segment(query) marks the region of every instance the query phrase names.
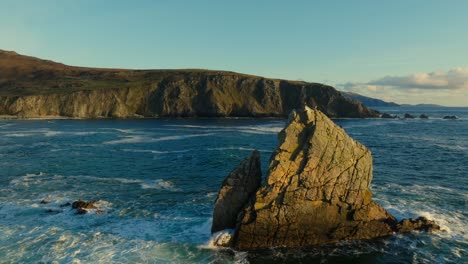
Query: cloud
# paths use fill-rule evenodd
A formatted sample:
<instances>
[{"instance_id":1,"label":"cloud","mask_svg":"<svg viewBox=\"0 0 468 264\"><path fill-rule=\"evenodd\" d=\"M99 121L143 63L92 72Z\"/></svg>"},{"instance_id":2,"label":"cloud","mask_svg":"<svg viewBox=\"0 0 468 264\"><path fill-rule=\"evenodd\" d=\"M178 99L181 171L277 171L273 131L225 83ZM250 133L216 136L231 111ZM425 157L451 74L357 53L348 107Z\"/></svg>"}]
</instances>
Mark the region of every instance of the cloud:
<instances>
[{"instance_id":1,"label":"cloud","mask_svg":"<svg viewBox=\"0 0 468 264\"><path fill-rule=\"evenodd\" d=\"M447 71L436 71L428 73L416 73L404 76L388 76L368 82L358 83L350 82L336 85L338 89L388 101L393 101L399 103L408 103L412 104L425 103L433 103L445 105L460 106L466 106L468 101L468 68L455 68Z\"/></svg>"},{"instance_id":2,"label":"cloud","mask_svg":"<svg viewBox=\"0 0 468 264\"><path fill-rule=\"evenodd\" d=\"M366 83L370 85L385 86L402 89L432 89L441 90L468 89L468 68L456 68L445 72L443 71L436 71L428 73L417 73L405 76L388 76Z\"/></svg>"}]
</instances>

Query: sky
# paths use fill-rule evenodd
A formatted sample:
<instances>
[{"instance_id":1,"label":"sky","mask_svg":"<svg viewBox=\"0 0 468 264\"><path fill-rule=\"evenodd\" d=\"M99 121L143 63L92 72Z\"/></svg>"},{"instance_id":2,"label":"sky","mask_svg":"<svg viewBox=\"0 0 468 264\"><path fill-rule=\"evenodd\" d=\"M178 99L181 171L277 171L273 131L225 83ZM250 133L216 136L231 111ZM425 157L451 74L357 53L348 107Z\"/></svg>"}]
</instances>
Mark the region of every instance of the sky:
<instances>
[{"instance_id":1,"label":"sky","mask_svg":"<svg viewBox=\"0 0 468 264\"><path fill-rule=\"evenodd\" d=\"M435 0L350 1L332 0L324 1L228 0L155 0L113 1L95 0L0 0L0 49L7 50L77 66L114 68L159 69L196 68L232 71L275 78L325 83L339 89L399 103L433 103L450 106L468 106L468 1L462 0L439 1Z\"/></svg>"}]
</instances>

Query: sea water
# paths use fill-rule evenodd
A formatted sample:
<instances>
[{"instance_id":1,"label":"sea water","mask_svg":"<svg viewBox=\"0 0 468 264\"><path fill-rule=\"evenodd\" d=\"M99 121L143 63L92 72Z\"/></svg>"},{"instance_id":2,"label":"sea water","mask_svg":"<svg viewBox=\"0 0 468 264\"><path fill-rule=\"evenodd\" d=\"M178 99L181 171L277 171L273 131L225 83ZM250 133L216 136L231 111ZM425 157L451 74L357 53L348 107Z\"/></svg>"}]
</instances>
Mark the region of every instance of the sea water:
<instances>
[{"instance_id":1,"label":"sea water","mask_svg":"<svg viewBox=\"0 0 468 264\"><path fill-rule=\"evenodd\" d=\"M399 108L378 109L401 117L406 112L417 115L424 113L429 115L430 119L342 119L335 120L351 136L372 150L374 163L374 177L371 188L374 193L374 199L398 218L424 216L436 220L444 230L438 234L415 233L394 236L369 242L344 242L334 246L292 250L270 249L257 252L236 252L210 246L213 203L221 183L231 170L254 149L260 150L264 174L267 170L269 157L277 145L277 134L285 125L284 119L180 119L116 120L0 120L0 263L276 263L467 263L468 137L468 108ZM78 199L98 200L97 206L105 213L99 214L95 211L79 216L69 207L59 206ZM459 120L443 120L443 115L457 115ZM40 202L44 200L51 200L47 205Z\"/></svg>"}]
</instances>

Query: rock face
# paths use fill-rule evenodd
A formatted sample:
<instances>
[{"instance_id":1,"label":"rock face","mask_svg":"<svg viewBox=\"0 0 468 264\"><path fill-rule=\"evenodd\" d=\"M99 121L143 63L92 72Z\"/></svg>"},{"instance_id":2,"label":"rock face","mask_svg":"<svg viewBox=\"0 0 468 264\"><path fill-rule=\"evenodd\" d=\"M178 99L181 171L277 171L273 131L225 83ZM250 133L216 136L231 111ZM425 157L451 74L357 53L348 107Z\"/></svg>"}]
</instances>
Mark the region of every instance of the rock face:
<instances>
[{"instance_id":1,"label":"rock face","mask_svg":"<svg viewBox=\"0 0 468 264\"><path fill-rule=\"evenodd\" d=\"M243 116L252 117L287 116L292 109L305 105L316 107L330 117L378 117L378 112L367 108L360 103L346 98L333 88L322 84L272 79L230 72L201 70L140 70L98 69L69 66L0 50L0 115L24 118L33 117L67 117L88 118L111 117L123 118L128 117L183 117L204 116L208 117Z\"/></svg>"},{"instance_id":2,"label":"rock face","mask_svg":"<svg viewBox=\"0 0 468 264\"><path fill-rule=\"evenodd\" d=\"M258 151L254 151L250 157L241 162L239 166L235 168L223 182L214 206L213 221L211 232L214 233L226 229L232 229L236 227L236 222L239 211L244 207L248 200L257 190L260 186L261 182L261 172L260 155Z\"/></svg>"},{"instance_id":3,"label":"rock face","mask_svg":"<svg viewBox=\"0 0 468 264\"><path fill-rule=\"evenodd\" d=\"M307 107L300 111L293 111L290 116L289 123L279 134L279 146L272 156L266 182L249 200L238 213L237 224L231 246L241 250L281 246L296 247L333 243L341 240L360 239L368 239L390 235L397 230L398 223L395 218L379 205L372 201L372 192L368 189L372 179L372 159L370 151L364 146L351 138L321 112ZM401 223L405 227L411 228L409 224ZM420 222L422 225L434 223ZM434 224L433 229L438 227Z\"/></svg>"}]
</instances>

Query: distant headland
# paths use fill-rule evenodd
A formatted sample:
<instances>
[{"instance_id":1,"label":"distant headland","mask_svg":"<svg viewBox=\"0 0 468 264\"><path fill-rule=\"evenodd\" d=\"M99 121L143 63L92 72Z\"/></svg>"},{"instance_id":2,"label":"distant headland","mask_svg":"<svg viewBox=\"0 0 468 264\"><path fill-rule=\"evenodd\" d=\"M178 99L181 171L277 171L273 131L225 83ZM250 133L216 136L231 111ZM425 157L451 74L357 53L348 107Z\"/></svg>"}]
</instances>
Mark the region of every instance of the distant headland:
<instances>
[{"instance_id":1,"label":"distant headland","mask_svg":"<svg viewBox=\"0 0 468 264\"><path fill-rule=\"evenodd\" d=\"M51 61L20 55L14 52L0 50L0 116L20 118L53 118L59 117L82 118L121 118L144 117L286 117L291 110L306 105L320 110L330 117L346 117L355 118L378 117L379 113L358 102L345 97L333 87L317 83L266 78L232 72L194 69L168 70L142 70L108 69L69 66Z\"/></svg>"}]
</instances>

